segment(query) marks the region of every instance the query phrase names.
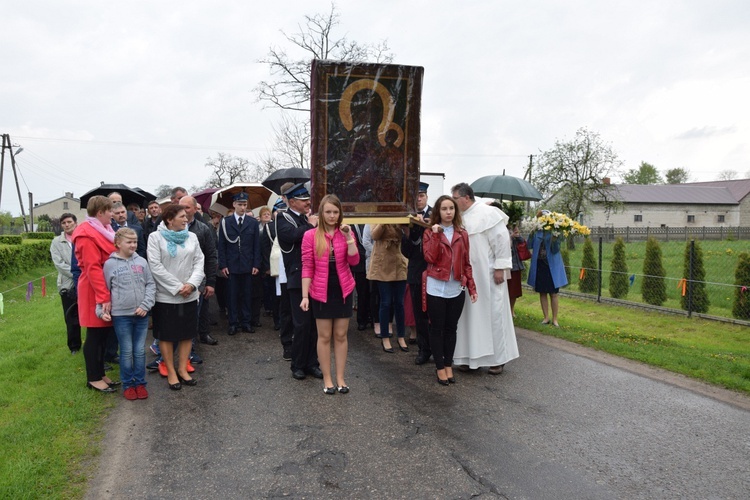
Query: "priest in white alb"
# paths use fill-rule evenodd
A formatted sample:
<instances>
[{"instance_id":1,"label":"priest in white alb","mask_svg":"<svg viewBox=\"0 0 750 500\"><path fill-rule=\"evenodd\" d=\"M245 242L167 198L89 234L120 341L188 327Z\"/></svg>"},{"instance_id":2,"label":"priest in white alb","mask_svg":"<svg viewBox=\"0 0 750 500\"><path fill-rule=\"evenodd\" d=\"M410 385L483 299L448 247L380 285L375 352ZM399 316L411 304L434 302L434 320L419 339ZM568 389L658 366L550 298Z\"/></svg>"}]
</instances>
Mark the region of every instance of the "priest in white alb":
<instances>
[{"instance_id":1,"label":"priest in white alb","mask_svg":"<svg viewBox=\"0 0 750 500\"><path fill-rule=\"evenodd\" d=\"M507 229L508 216L498 208L476 202L472 188L465 182L452 187L452 196L461 211L461 216L470 241L470 259L477 288L477 303L466 302L458 324L458 334L454 357L454 364L472 369L487 367L490 374L496 375L502 373L505 364L519 356L508 293L507 281L511 274L512 261L510 243L510 235Z\"/></svg>"}]
</instances>

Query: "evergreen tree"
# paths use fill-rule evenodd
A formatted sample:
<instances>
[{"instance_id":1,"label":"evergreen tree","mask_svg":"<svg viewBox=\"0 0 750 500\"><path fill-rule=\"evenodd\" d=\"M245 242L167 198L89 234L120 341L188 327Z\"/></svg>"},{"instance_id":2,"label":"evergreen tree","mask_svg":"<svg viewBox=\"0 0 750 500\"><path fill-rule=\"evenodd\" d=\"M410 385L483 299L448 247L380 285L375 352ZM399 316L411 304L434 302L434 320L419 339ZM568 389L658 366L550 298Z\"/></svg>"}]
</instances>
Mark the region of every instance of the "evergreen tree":
<instances>
[{"instance_id":1,"label":"evergreen tree","mask_svg":"<svg viewBox=\"0 0 750 500\"><path fill-rule=\"evenodd\" d=\"M686 311L689 309L688 300L690 294L692 297L692 312L707 313L709 306L709 299L707 293L705 279L705 271L703 261L703 254L699 242L694 242L694 251L692 257L692 281L690 280L691 250L691 242L688 242L685 250L683 275L688 281L688 289L685 295L681 297L681 308Z\"/></svg>"},{"instance_id":2,"label":"evergreen tree","mask_svg":"<svg viewBox=\"0 0 750 500\"><path fill-rule=\"evenodd\" d=\"M613 256L609 281L609 289L611 297L616 298L625 298L629 292L628 273L628 269L626 259L625 245L622 238L618 237L613 248Z\"/></svg>"},{"instance_id":3,"label":"evergreen tree","mask_svg":"<svg viewBox=\"0 0 750 500\"><path fill-rule=\"evenodd\" d=\"M562 248L561 253L565 269L566 276L568 283L571 283L570 259L570 251L566 248Z\"/></svg>"},{"instance_id":4,"label":"evergreen tree","mask_svg":"<svg viewBox=\"0 0 750 500\"><path fill-rule=\"evenodd\" d=\"M596 260L594 253L594 248L590 238L585 238L584 242L581 268L585 268L585 273L583 278L579 283L579 288L582 293L597 293L598 289L599 273Z\"/></svg>"},{"instance_id":5,"label":"evergreen tree","mask_svg":"<svg viewBox=\"0 0 750 500\"><path fill-rule=\"evenodd\" d=\"M642 294L644 302L650 304L660 306L667 300L665 279L666 273L662 261L662 253L658 241L652 237L647 240L643 269L644 276L642 286Z\"/></svg>"},{"instance_id":6,"label":"evergreen tree","mask_svg":"<svg viewBox=\"0 0 750 500\"><path fill-rule=\"evenodd\" d=\"M741 252L738 257L738 261L735 273L735 295L732 314L735 318L745 320L750 320L750 253L746 252Z\"/></svg>"}]
</instances>

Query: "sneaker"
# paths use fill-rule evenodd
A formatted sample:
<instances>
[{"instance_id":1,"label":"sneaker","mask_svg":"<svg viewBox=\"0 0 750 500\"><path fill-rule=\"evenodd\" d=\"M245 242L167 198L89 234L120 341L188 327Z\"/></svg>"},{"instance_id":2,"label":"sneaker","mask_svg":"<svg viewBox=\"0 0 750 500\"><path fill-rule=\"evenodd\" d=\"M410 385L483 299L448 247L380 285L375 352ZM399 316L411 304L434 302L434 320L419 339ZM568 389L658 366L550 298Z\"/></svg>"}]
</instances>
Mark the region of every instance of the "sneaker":
<instances>
[{"instance_id":1,"label":"sneaker","mask_svg":"<svg viewBox=\"0 0 750 500\"><path fill-rule=\"evenodd\" d=\"M162 361L158 361L158 368L159 374L163 377L167 377L168 375L168 370L166 364Z\"/></svg>"},{"instance_id":2,"label":"sneaker","mask_svg":"<svg viewBox=\"0 0 750 500\"><path fill-rule=\"evenodd\" d=\"M202 364L203 362L202 358L196 353L195 352L191 352L189 360L194 364Z\"/></svg>"},{"instance_id":3,"label":"sneaker","mask_svg":"<svg viewBox=\"0 0 750 500\"><path fill-rule=\"evenodd\" d=\"M291 349L286 349L286 347L283 351L282 359L286 361L291 361L292 358L291 353Z\"/></svg>"},{"instance_id":4,"label":"sneaker","mask_svg":"<svg viewBox=\"0 0 750 500\"><path fill-rule=\"evenodd\" d=\"M161 361L161 357L160 357L145 365L147 369L151 371L155 371L159 369L159 365Z\"/></svg>"},{"instance_id":5,"label":"sneaker","mask_svg":"<svg viewBox=\"0 0 750 500\"><path fill-rule=\"evenodd\" d=\"M195 372L195 369L192 364L190 360L188 360L186 369L188 373L192 373Z\"/></svg>"},{"instance_id":6,"label":"sneaker","mask_svg":"<svg viewBox=\"0 0 750 500\"><path fill-rule=\"evenodd\" d=\"M159 345L154 342L149 347L152 353L157 356L160 356L160 350Z\"/></svg>"},{"instance_id":7,"label":"sneaker","mask_svg":"<svg viewBox=\"0 0 750 500\"><path fill-rule=\"evenodd\" d=\"M139 385L135 387L135 391L138 399L147 399L148 397L148 393L146 389L145 385Z\"/></svg>"},{"instance_id":8,"label":"sneaker","mask_svg":"<svg viewBox=\"0 0 750 500\"><path fill-rule=\"evenodd\" d=\"M126 389L125 389L123 395L124 393L124 397L128 400L134 400L138 399L138 396L135 387L130 387Z\"/></svg>"}]
</instances>

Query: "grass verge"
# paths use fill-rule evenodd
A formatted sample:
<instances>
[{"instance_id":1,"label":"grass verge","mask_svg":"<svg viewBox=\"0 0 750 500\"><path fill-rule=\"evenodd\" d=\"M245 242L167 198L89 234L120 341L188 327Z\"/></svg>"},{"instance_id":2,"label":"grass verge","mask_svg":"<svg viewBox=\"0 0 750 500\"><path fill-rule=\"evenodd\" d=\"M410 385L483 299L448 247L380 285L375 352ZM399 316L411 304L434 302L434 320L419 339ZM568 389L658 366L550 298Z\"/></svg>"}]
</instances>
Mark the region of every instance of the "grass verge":
<instances>
[{"instance_id":1,"label":"grass verge","mask_svg":"<svg viewBox=\"0 0 750 500\"><path fill-rule=\"evenodd\" d=\"M561 296L559 320L561 328L541 325L542 315L537 294L524 289L524 295L516 303L516 326L553 336L626 358L639 361L750 395L750 346L747 327L694 318L689 318L594 302Z\"/></svg>"},{"instance_id":2,"label":"grass verge","mask_svg":"<svg viewBox=\"0 0 750 500\"><path fill-rule=\"evenodd\" d=\"M4 315L0 316L0 424L0 441L2 448L0 455L0 498L37 498L41 497L78 498L83 496L88 472L94 459L99 453L97 442L102 436L102 419L115 400L84 389L86 378L82 354L71 356L66 345L66 335L59 295L56 290L54 267L42 267L0 282L0 292L4 292ZM34 281L34 296L27 303L25 283L51 273L47 278L47 296L42 298L40 281Z\"/></svg>"}]
</instances>

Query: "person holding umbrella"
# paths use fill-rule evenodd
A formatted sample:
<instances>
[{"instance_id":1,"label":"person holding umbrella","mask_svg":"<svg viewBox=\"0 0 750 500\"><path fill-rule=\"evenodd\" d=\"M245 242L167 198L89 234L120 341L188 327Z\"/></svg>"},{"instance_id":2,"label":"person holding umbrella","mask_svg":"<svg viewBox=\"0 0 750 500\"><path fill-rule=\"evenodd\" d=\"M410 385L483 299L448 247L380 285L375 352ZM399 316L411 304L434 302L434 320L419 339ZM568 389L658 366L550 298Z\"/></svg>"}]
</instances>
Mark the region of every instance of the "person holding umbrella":
<instances>
[{"instance_id":1,"label":"person holding umbrella","mask_svg":"<svg viewBox=\"0 0 750 500\"><path fill-rule=\"evenodd\" d=\"M255 333L254 327L251 323L252 290L252 276L258 274L261 264L260 241L260 230L258 221L250 214L246 214L249 196L246 192L242 191L233 196L234 213L222 219L218 234L218 245L219 267L221 274L228 279L228 298L227 305L229 320L228 335L235 335L241 326L243 332Z\"/></svg>"}]
</instances>

